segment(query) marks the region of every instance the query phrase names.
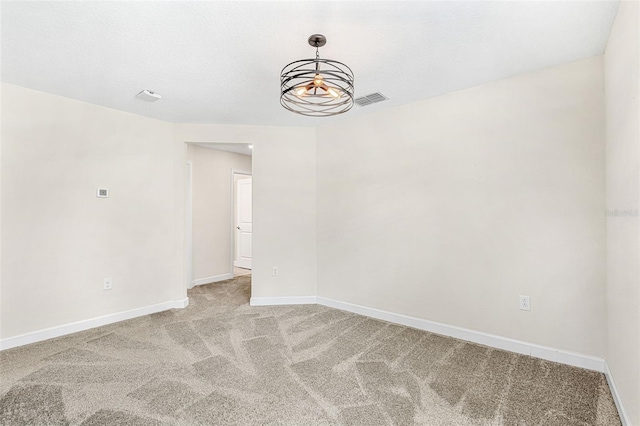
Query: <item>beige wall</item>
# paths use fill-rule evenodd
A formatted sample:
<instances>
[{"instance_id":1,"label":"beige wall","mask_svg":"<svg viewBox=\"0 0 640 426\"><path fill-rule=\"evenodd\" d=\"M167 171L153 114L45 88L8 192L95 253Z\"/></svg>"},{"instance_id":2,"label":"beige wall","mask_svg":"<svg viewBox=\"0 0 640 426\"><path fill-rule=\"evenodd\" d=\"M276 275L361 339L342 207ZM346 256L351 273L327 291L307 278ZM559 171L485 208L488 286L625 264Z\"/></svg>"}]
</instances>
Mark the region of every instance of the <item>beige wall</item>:
<instances>
[{"instance_id":1,"label":"beige wall","mask_svg":"<svg viewBox=\"0 0 640 426\"><path fill-rule=\"evenodd\" d=\"M231 170L251 171L251 156L243 155L189 144L187 153L188 159L192 162L193 258L194 280L210 279L213 283L220 275L231 274L232 255L231 240L235 233L231 227L231 217L233 209L231 198L232 182Z\"/></svg>"},{"instance_id":2,"label":"beige wall","mask_svg":"<svg viewBox=\"0 0 640 426\"><path fill-rule=\"evenodd\" d=\"M172 172L173 168L171 124L65 98L2 83L2 177L2 313L0 334L3 339L60 325L173 300L175 295L171 290L171 273L174 267L174 232L172 194ZM96 198L96 189L103 186L110 190L109 199ZM103 280L107 277L113 278L113 290L103 291Z\"/></svg>"},{"instance_id":3,"label":"beige wall","mask_svg":"<svg viewBox=\"0 0 640 426\"><path fill-rule=\"evenodd\" d=\"M640 15L638 2L623 1L620 5L605 53L606 153L607 164L606 185L608 210L632 211L632 216L608 216L607 221L607 308L608 342L607 361L627 413L633 424L640 425L640 252L639 244L640 228L638 215L640 190L640 163L639 54L639 28Z\"/></svg>"},{"instance_id":4,"label":"beige wall","mask_svg":"<svg viewBox=\"0 0 640 426\"><path fill-rule=\"evenodd\" d=\"M236 126L176 125L2 83L2 206L1 339L160 303L181 300L186 297L185 228L187 142L250 142L254 144L254 262L252 294L256 296L307 296L316 294L315 129ZM106 199L95 198L97 186L108 186L111 196ZM113 290L101 290L105 276L113 279ZM271 277L271 266L279 266L280 277Z\"/></svg>"},{"instance_id":5,"label":"beige wall","mask_svg":"<svg viewBox=\"0 0 640 426\"><path fill-rule=\"evenodd\" d=\"M175 208L176 246L179 250L175 259L184 259L185 206L186 202L185 183L186 142L250 143L254 145L252 160L253 192L253 241L252 297L314 296L316 292L316 242L315 129L274 127L176 124L174 128L174 172ZM187 274L183 261L175 272L184 276L181 282L185 282ZM279 267L279 277L273 277L271 273L273 265ZM185 285L181 291L186 294Z\"/></svg>"},{"instance_id":6,"label":"beige wall","mask_svg":"<svg viewBox=\"0 0 640 426\"><path fill-rule=\"evenodd\" d=\"M602 357L605 353L605 228L603 86L602 57L596 57L324 126L317 129L318 292L320 296L556 348ZM518 295L531 295L531 312L518 311Z\"/></svg>"},{"instance_id":7,"label":"beige wall","mask_svg":"<svg viewBox=\"0 0 640 426\"><path fill-rule=\"evenodd\" d=\"M2 129L2 106L1 102L3 94L4 84L0 84L0 341L1 343L3 334L2 329L2 324L3 312L2 305L3 307L2 286L2 247L3 243L2 232L2 170Z\"/></svg>"}]
</instances>

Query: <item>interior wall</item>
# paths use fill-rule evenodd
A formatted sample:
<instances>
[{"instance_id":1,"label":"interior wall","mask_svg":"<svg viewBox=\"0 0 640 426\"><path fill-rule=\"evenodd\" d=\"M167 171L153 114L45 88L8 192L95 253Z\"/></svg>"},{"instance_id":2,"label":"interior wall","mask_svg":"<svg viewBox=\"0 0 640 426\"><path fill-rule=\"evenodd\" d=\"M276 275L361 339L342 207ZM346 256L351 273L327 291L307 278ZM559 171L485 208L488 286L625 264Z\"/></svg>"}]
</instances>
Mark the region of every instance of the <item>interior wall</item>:
<instances>
[{"instance_id":1,"label":"interior wall","mask_svg":"<svg viewBox=\"0 0 640 426\"><path fill-rule=\"evenodd\" d=\"M1 175L2 211L2 314L0 331L2 339L61 325L174 300L171 279L174 257L173 206L171 200L173 161L171 124L74 100L2 83L2 156ZM109 188L109 198L96 198L97 187ZM103 291L103 278L113 278L113 290Z\"/></svg>"},{"instance_id":2,"label":"interior wall","mask_svg":"<svg viewBox=\"0 0 640 426\"><path fill-rule=\"evenodd\" d=\"M1 186L2 178L2 135L1 131L2 117L2 107L1 102L4 85L0 84L0 324L2 321L3 316L2 289L2 228L2 184ZM0 342L3 336L1 324L0 325Z\"/></svg>"},{"instance_id":3,"label":"interior wall","mask_svg":"<svg viewBox=\"0 0 640 426\"><path fill-rule=\"evenodd\" d=\"M323 126L317 129L318 292L319 296L547 346L600 357L605 356L605 227L603 86L602 57L595 57ZM518 310L518 295L530 295L532 311Z\"/></svg>"},{"instance_id":4,"label":"interior wall","mask_svg":"<svg viewBox=\"0 0 640 426\"><path fill-rule=\"evenodd\" d=\"M175 124L174 129L174 168L175 220L177 248L175 259L180 266L175 272L182 275L184 281L187 275L184 268L185 192L185 166L187 155L185 142L203 142L250 143L254 145L252 160L253 192L253 241L252 297L314 296L316 292L316 193L315 128L299 128L189 124ZM272 266L279 267L279 276L272 276ZM181 291L186 294L185 285Z\"/></svg>"},{"instance_id":5,"label":"interior wall","mask_svg":"<svg viewBox=\"0 0 640 426\"><path fill-rule=\"evenodd\" d=\"M638 25L640 18L639 2L623 1L619 7L617 16L606 48L604 65L606 118L606 155L607 227L607 306L608 346L607 361L623 404L633 424L640 425L640 227L638 214L640 195L640 139L639 76L640 33Z\"/></svg>"},{"instance_id":6,"label":"interior wall","mask_svg":"<svg viewBox=\"0 0 640 426\"><path fill-rule=\"evenodd\" d=\"M187 157L192 163L192 191L193 231L193 274L194 280L208 280L212 282L227 274L234 274L230 267L232 263L231 240L235 234L232 228L232 214L234 210L232 203L232 170L239 170L251 172L251 160L250 156L188 144Z\"/></svg>"}]
</instances>

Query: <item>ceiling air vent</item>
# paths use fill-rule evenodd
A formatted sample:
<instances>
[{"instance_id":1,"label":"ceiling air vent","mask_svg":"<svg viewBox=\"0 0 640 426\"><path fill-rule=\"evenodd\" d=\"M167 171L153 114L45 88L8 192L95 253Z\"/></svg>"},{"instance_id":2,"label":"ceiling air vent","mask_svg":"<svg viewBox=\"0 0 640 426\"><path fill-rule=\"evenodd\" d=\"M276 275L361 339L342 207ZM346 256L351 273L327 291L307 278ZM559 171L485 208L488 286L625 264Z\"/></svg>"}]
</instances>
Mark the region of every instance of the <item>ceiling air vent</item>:
<instances>
[{"instance_id":1,"label":"ceiling air vent","mask_svg":"<svg viewBox=\"0 0 640 426\"><path fill-rule=\"evenodd\" d=\"M356 98L354 102L358 105L361 106L366 106L370 105L374 103L380 102L389 99L386 97L378 92L377 92L358 98Z\"/></svg>"}]
</instances>

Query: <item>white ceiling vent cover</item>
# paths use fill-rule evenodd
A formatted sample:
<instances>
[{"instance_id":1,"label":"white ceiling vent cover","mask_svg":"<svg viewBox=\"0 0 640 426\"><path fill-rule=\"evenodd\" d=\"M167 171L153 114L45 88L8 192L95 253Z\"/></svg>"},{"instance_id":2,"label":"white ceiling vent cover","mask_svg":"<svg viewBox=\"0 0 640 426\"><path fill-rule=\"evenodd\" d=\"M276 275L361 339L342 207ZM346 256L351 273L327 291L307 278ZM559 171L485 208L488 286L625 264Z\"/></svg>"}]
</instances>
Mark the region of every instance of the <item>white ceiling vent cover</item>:
<instances>
[{"instance_id":1,"label":"white ceiling vent cover","mask_svg":"<svg viewBox=\"0 0 640 426\"><path fill-rule=\"evenodd\" d=\"M387 97L378 92L377 92L358 98L356 98L354 102L358 105L361 106L366 106L370 105L374 103L381 102L388 99Z\"/></svg>"}]
</instances>

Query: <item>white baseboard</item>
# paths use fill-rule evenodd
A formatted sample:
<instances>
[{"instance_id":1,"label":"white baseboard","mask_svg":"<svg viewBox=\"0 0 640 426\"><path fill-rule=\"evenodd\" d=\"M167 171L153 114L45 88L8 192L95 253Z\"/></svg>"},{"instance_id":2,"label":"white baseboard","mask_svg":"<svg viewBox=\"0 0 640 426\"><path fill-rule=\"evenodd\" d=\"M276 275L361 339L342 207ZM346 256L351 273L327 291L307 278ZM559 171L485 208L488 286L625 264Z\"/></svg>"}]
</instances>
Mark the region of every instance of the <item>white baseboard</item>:
<instances>
[{"instance_id":1,"label":"white baseboard","mask_svg":"<svg viewBox=\"0 0 640 426\"><path fill-rule=\"evenodd\" d=\"M234 278L234 277L233 272L229 273L213 276L201 278L193 280L192 284L193 286L200 285L210 284L216 282L222 281Z\"/></svg>"},{"instance_id":2,"label":"white baseboard","mask_svg":"<svg viewBox=\"0 0 640 426\"><path fill-rule=\"evenodd\" d=\"M322 297L317 297L317 303L323 305L406 326L460 339L508 351L600 372L604 372L604 359L582 354L550 348L499 336L435 322L427 320L389 312Z\"/></svg>"},{"instance_id":3,"label":"white baseboard","mask_svg":"<svg viewBox=\"0 0 640 426\"><path fill-rule=\"evenodd\" d=\"M173 301L171 303L173 304L171 308L172 309L181 309L186 308L189 304L189 298L187 297L181 300Z\"/></svg>"},{"instance_id":4,"label":"white baseboard","mask_svg":"<svg viewBox=\"0 0 640 426\"><path fill-rule=\"evenodd\" d=\"M607 362L605 360L604 365L604 373L608 383L610 389L623 426L632 426L631 421L625 410L621 399L619 394L612 374L610 370Z\"/></svg>"},{"instance_id":5,"label":"white baseboard","mask_svg":"<svg viewBox=\"0 0 640 426\"><path fill-rule=\"evenodd\" d=\"M171 301L139 308L123 312L116 313L54 327L0 340L0 351L33 343L82 331L138 317L172 309L185 308L189 303L188 297L182 300Z\"/></svg>"},{"instance_id":6,"label":"white baseboard","mask_svg":"<svg viewBox=\"0 0 640 426\"><path fill-rule=\"evenodd\" d=\"M317 300L316 296L294 296L290 297L250 297L250 305L254 306L287 305L308 304L316 304Z\"/></svg>"}]
</instances>

